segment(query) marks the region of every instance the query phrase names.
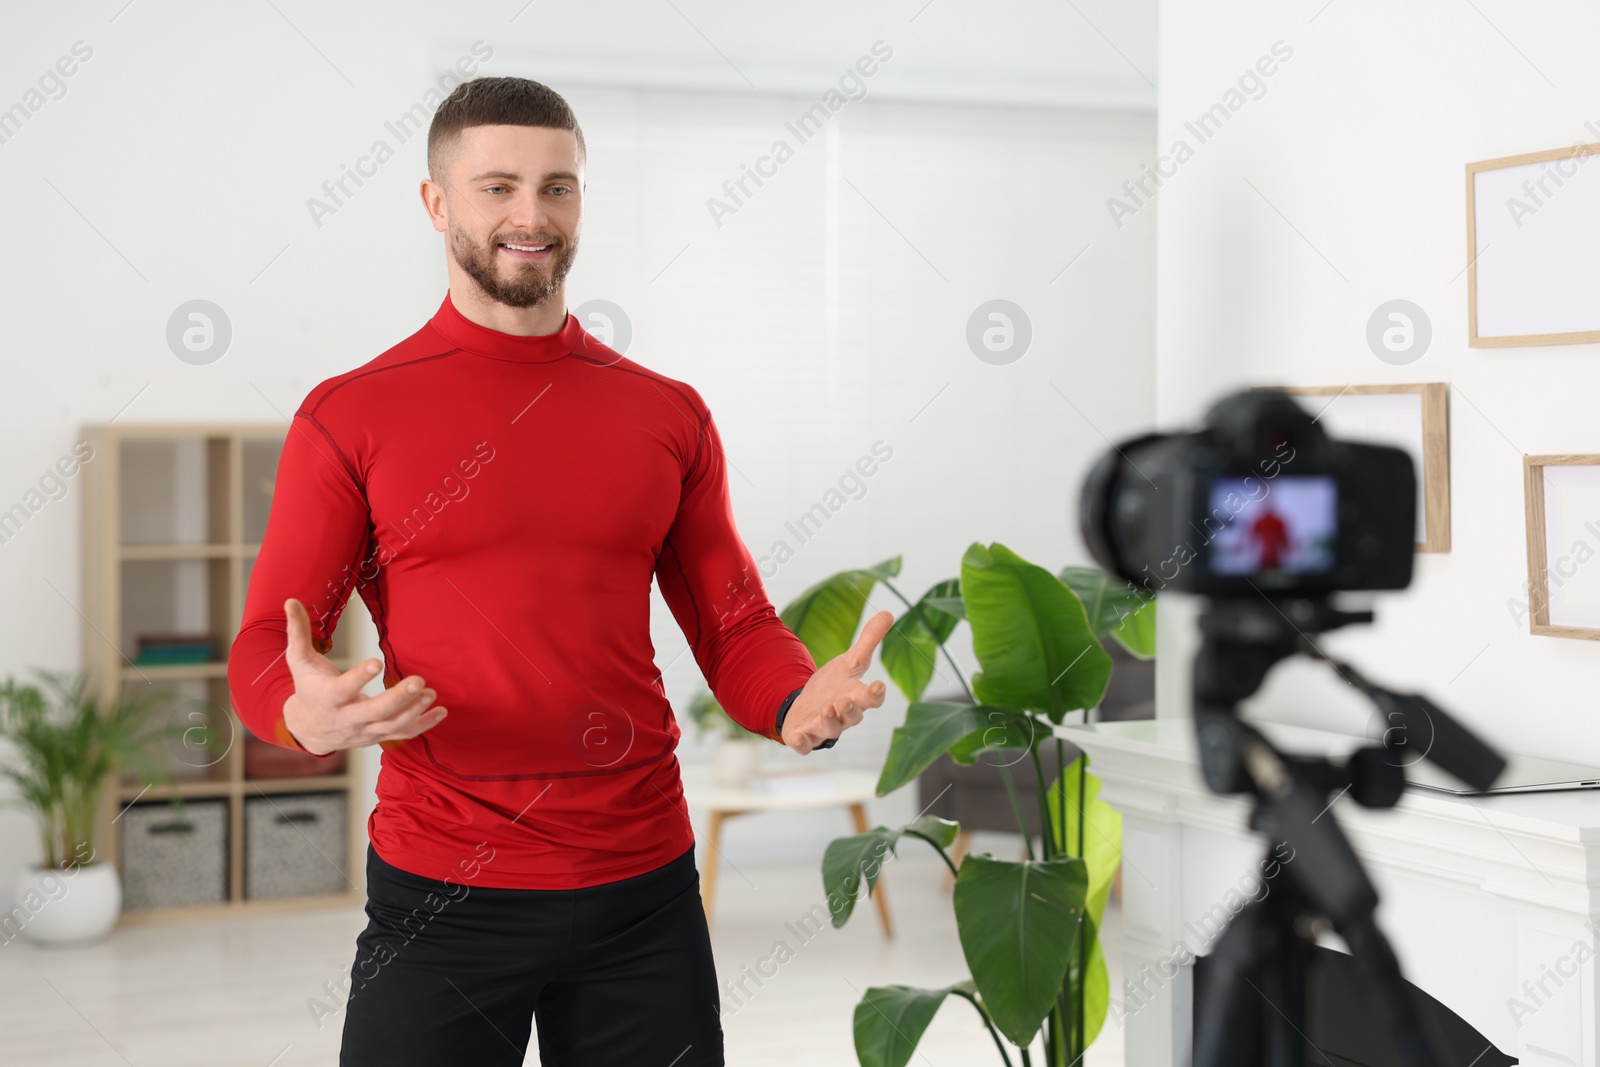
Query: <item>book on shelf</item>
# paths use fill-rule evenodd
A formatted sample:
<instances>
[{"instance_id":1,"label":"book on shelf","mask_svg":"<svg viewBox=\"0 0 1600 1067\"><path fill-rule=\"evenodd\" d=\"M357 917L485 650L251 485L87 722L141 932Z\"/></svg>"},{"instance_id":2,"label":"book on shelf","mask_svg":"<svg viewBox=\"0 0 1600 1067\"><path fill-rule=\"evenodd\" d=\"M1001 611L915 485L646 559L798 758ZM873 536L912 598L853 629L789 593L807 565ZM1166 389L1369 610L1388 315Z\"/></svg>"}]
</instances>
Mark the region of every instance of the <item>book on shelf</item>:
<instances>
[{"instance_id":1,"label":"book on shelf","mask_svg":"<svg viewBox=\"0 0 1600 1067\"><path fill-rule=\"evenodd\" d=\"M194 634L167 634L139 635L137 643L138 650L134 663L138 665L167 665L207 663L212 661L216 644L210 634Z\"/></svg>"}]
</instances>

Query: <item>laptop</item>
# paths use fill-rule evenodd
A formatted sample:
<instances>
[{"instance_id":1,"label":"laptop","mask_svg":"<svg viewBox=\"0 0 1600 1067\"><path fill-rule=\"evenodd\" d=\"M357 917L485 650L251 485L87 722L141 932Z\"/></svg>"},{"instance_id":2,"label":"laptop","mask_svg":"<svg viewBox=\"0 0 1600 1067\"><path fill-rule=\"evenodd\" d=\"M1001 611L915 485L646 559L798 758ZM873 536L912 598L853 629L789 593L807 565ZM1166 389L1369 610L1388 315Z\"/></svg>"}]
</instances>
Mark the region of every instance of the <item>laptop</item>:
<instances>
[{"instance_id":1,"label":"laptop","mask_svg":"<svg viewBox=\"0 0 1600 1067\"><path fill-rule=\"evenodd\" d=\"M1472 788L1447 774L1435 764L1426 760L1408 761L1405 766L1407 786L1419 789L1462 796L1507 794L1600 788L1600 767L1568 763L1512 754L1503 753L1507 766L1489 789L1480 791Z\"/></svg>"}]
</instances>

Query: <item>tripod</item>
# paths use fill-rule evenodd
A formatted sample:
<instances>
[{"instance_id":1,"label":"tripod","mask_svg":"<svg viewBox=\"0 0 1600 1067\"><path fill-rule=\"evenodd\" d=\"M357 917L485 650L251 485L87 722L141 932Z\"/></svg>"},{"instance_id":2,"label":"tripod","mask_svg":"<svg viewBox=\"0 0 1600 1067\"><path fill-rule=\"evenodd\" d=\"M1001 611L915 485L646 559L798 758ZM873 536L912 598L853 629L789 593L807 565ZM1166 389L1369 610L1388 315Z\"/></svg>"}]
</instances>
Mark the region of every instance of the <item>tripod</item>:
<instances>
[{"instance_id":1,"label":"tripod","mask_svg":"<svg viewBox=\"0 0 1600 1067\"><path fill-rule=\"evenodd\" d=\"M1351 623L1371 621L1372 613L1341 611L1321 597L1263 597L1257 601L1214 600L1199 619L1203 640L1194 667L1195 718L1203 773L1212 792L1253 794L1251 828L1293 845L1296 857L1285 884L1241 910L1219 940L1212 956L1212 976L1198 1009L1193 1067L1301 1067L1305 1063L1306 977L1318 933L1329 929L1342 936L1365 982L1372 1009L1408 1067L1439 1067L1440 1059L1424 1033L1391 946L1373 919L1378 895L1329 809L1343 792L1368 808L1394 807L1403 792L1404 770L1394 757L1419 741L1422 754L1474 788L1485 789L1504 768L1504 760L1421 695L1396 693L1370 682L1348 665L1324 655L1308 636ZM1342 764L1327 759L1285 755L1237 716L1236 705L1258 689L1273 664L1297 652L1324 661L1374 702L1387 721L1381 743L1359 749Z\"/></svg>"}]
</instances>

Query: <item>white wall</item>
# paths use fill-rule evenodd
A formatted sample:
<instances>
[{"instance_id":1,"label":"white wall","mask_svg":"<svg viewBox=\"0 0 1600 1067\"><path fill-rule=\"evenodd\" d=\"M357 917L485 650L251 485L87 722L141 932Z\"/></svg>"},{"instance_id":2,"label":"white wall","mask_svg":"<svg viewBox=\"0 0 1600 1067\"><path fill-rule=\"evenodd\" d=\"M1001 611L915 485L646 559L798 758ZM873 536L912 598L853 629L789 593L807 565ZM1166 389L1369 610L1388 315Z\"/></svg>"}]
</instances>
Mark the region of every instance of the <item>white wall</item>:
<instances>
[{"instance_id":1,"label":"white wall","mask_svg":"<svg viewBox=\"0 0 1600 1067\"><path fill-rule=\"evenodd\" d=\"M489 17L409 3L376 23L352 7L173 8L141 4L88 17L38 10L0 42L0 108L22 98L32 79L82 38L95 53L0 151L0 209L8 254L0 263L0 316L8 326L0 425L0 505L17 501L87 420L143 421L286 418L315 383L366 361L416 329L443 299L443 252L417 201L424 139L414 138L318 227L306 201L386 134L384 123L421 99L441 67L484 39L496 52L480 73L541 76L536 57L618 42L585 77L551 81L574 103L590 147L586 220L568 306L603 298L625 307L635 329L629 357L693 384L708 398L736 468L733 499L743 535L759 557L880 437L895 450L868 487L767 581L778 605L830 572L904 553L908 594L955 573L969 542L1000 540L1050 568L1085 560L1075 529L1077 482L1105 442L1154 418L1153 216L1113 228L1102 200L1150 151L1153 117L1134 108L1147 81L1099 43L1067 50L1095 60L1071 70L1041 32L1066 16L1042 3L1011 3L977 23L951 9L836 3L812 26L753 25L732 7L692 7L696 28L656 4L613 4ZM42 509L0 554L0 672L77 664L79 511L75 491ZM850 103L738 212L716 227L705 204L880 37L898 49L866 99ZM222 360L199 368L176 360L162 338L171 309L196 296L219 302L233 321L234 343ZM1016 301L1033 321L1032 349L1008 367L980 362L964 341L968 314L993 297ZM843 814L733 824L729 855L809 847L848 830ZM699 680L681 635L660 603L654 637L672 701L683 708ZM904 705L896 698L827 757L875 768ZM1151 71L1153 34L1137 41L1142 5L1087 5L1139 66ZM759 85L814 85L810 91L703 90L693 64L728 75L697 29L721 44ZM26 815L0 814L0 895L38 849ZM600 85L653 41L672 63L672 90ZM905 792L876 806L879 819L912 814ZM972 107L935 102L930 86L985 99ZM1112 111L1055 107L1065 99L1109 101ZM344 625L371 623L357 606Z\"/></svg>"},{"instance_id":2,"label":"white wall","mask_svg":"<svg viewBox=\"0 0 1600 1067\"><path fill-rule=\"evenodd\" d=\"M1377 599L1378 625L1328 635L1325 646L1354 660L1376 678L1423 691L1507 748L1550 757L1600 761L1600 731L1594 728L1599 648L1592 642L1531 636L1507 607L1526 580L1522 454L1600 451L1593 399L1600 390L1600 351L1593 345L1471 350L1466 343L1465 163L1600 139L1600 77L1590 47L1600 29L1600 8L1577 2L1381 3L1359 0L1283 3L1189 0L1161 5L1158 137L1163 153L1181 137L1197 150L1158 193L1158 418L1168 428L1192 423L1215 397L1243 385L1450 381L1452 551L1420 557L1411 589ZM1360 732L1370 713L1325 671L1298 664L1280 668L1252 706L1273 718ZM1409 367L1377 360L1364 341L1365 322L1377 305L1397 297L1420 304L1432 321L1432 347ZM1160 714L1186 712L1193 606L1172 599L1161 620ZM1294 53L1208 142L1199 145L1184 125L1215 103L1278 40Z\"/></svg>"}]
</instances>

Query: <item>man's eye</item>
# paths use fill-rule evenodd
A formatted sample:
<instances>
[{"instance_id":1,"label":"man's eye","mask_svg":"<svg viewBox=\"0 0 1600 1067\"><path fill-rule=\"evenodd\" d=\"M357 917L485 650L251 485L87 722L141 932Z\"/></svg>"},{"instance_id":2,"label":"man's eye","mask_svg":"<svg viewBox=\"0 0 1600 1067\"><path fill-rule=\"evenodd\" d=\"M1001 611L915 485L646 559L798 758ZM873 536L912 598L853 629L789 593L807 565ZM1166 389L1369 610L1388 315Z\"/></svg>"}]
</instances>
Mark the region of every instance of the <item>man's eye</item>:
<instances>
[{"instance_id":1,"label":"man's eye","mask_svg":"<svg viewBox=\"0 0 1600 1067\"><path fill-rule=\"evenodd\" d=\"M551 188L551 193L568 193L571 191L569 187L563 186L556 186Z\"/></svg>"},{"instance_id":2,"label":"man's eye","mask_svg":"<svg viewBox=\"0 0 1600 1067\"><path fill-rule=\"evenodd\" d=\"M503 185L495 185L486 188L485 192L491 192L496 189L506 189L507 187Z\"/></svg>"}]
</instances>

